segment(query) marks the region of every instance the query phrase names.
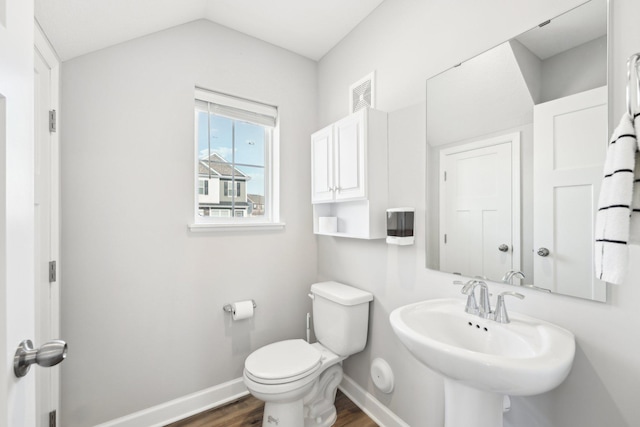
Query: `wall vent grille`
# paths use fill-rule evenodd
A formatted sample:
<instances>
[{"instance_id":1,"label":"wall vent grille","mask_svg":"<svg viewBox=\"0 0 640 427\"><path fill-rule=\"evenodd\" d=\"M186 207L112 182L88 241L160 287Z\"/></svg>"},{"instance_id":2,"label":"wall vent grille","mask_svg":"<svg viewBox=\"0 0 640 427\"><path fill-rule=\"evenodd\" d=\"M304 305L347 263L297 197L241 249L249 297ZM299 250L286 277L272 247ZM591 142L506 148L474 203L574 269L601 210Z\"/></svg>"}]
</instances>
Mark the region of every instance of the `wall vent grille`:
<instances>
[{"instance_id":1,"label":"wall vent grille","mask_svg":"<svg viewBox=\"0 0 640 427\"><path fill-rule=\"evenodd\" d=\"M356 112L363 108L375 108L375 73L373 72L352 84L349 89L350 111L352 113Z\"/></svg>"}]
</instances>

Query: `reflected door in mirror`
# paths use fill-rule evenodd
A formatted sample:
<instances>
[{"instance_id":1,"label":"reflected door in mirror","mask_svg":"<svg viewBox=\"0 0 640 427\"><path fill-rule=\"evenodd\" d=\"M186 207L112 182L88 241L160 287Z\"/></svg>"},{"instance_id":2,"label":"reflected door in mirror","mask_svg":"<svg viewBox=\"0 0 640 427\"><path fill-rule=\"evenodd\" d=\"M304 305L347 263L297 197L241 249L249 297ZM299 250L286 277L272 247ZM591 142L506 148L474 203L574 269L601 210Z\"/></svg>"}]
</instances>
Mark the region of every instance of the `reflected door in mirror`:
<instances>
[{"instance_id":1,"label":"reflected door in mirror","mask_svg":"<svg viewBox=\"0 0 640 427\"><path fill-rule=\"evenodd\" d=\"M441 200L441 226L440 253L441 266L443 270L457 273L467 276L481 275L487 277L496 277L504 274L504 272L519 267L519 259L514 264L513 239L513 195L520 190L512 179L513 171L512 138L517 138L517 134L455 146L441 151L441 184L440 188Z\"/></svg>"},{"instance_id":2,"label":"reflected door in mirror","mask_svg":"<svg viewBox=\"0 0 640 427\"><path fill-rule=\"evenodd\" d=\"M603 301L607 298L605 284L595 277L593 259L593 235L595 215L607 142L607 87L601 87L534 106L534 252L534 272L536 285L556 292ZM548 255L544 256L540 248L548 248Z\"/></svg>"}]
</instances>

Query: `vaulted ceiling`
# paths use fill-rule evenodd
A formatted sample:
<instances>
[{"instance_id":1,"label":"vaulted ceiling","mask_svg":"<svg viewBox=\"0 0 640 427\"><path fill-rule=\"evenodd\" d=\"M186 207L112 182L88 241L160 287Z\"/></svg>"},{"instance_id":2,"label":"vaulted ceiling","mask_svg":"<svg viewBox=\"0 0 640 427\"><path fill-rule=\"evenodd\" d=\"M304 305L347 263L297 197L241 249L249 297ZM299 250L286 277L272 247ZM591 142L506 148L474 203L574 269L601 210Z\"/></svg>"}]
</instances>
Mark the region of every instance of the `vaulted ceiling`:
<instances>
[{"instance_id":1,"label":"vaulted ceiling","mask_svg":"<svg viewBox=\"0 0 640 427\"><path fill-rule=\"evenodd\" d=\"M228 27L315 60L319 60L380 4L385 0L323 0L319 1L301 0L35 0L35 14L38 22L63 61L116 44L198 19L206 19Z\"/></svg>"}]
</instances>

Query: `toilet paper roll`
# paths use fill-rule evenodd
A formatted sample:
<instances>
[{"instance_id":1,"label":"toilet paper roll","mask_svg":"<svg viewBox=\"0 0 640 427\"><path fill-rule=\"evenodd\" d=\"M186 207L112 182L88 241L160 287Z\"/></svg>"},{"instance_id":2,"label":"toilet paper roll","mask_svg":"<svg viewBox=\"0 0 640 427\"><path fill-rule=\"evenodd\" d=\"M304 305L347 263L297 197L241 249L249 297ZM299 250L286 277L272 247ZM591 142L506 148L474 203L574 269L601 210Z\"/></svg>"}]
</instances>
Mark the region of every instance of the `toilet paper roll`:
<instances>
[{"instance_id":1,"label":"toilet paper roll","mask_svg":"<svg viewBox=\"0 0 640 427\"><path fill-rule=\"evenodd\" d=\"M247 301L243 301L237 302L232 304L232 320L240 320L249 318L253 317L254 312L253 301L249 300Z\"/></svg>"}]
</instances>

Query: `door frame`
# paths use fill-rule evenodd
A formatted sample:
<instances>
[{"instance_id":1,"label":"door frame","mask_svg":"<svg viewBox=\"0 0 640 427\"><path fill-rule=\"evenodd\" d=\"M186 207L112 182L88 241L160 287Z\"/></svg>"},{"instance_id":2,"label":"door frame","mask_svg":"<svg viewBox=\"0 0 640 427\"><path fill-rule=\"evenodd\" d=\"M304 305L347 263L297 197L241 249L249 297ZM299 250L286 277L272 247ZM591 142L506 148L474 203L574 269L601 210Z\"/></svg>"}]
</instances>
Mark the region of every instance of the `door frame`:
<instances>
[{"instance_id":1,"label":"door frame","mask_svg":"<svg viewBox=\"0 0 640 427\"><path fill-rule=\"evenodd\" d=\"M444 177L443 172L444 158L448 155L464 152L506 143L511 143L511 169L512 189L511 208L512 216L511 220L512 228L512 269L519 271L522 265L521 214L521 159L520 155L521 147L521 136L520 132L513 132L502 135L449 146L440 150L439 159L439 199L440 219L444 214ZM439 242L438 247L440 248L444 239L442 228L439 226Z\"/></svg>"},{"instance_id":2,"label":"door frame","mask_svg":"<svg viewBox=\"0 0 640 427\"><path fill-rule=\"evenodd\" d=\"M54 339L60 338L60 289L61 281L60 236L60 147L59 143L60 121L60 60L37 21L35 21L34 40L34 55L36 49L50 69L50 93L51 97L48 109L56 111L56 132L50 132L50 154L51 228L51 246L50 250L51 260L56 260L56 280L50 284L50 304L51 334ZM60 425L60 366L46 368L51 370L51 392L50 401L57 414L56 425ZM40 325L39 318L41 310L36 309L36 325ZM35 292L39 292L40 288L36 287ZM44 343L34 343L38 346Z\"/></svg>"}]
</instances>

